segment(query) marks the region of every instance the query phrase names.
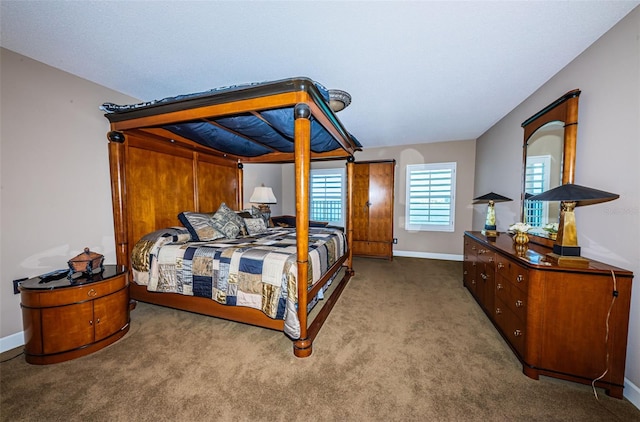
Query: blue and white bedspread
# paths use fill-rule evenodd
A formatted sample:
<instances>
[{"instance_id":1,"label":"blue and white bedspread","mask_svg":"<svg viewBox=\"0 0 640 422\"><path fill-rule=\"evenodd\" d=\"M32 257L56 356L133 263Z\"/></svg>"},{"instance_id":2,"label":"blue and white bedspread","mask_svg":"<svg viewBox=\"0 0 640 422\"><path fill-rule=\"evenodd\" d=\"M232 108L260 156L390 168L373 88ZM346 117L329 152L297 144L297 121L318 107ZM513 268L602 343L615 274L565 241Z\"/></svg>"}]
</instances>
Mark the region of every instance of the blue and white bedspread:
<instances>
[{"instance_id":1,"label":"blue and white bedspread","mask_svg":"<svg viewBox=\"0 0 640 422\"><path fill-rule=\"evenodd\" d=\"M221 304L232 306L244 306L262 310L268 317L285 320L285 334L294 339L299 338L300 326L297 314L296 228L271 228L266 233L234 239L222 239L206 242L191 242L189 233L184 227L172 227L145 235L135 246L132 255L133 280L138 284L146 285L149 291L168 292L210 298ZM343 230L325 227L319 228L309 227L309 257L308 286L315 284L346 251L346 242Z\"/></svg>"}]
</instances>

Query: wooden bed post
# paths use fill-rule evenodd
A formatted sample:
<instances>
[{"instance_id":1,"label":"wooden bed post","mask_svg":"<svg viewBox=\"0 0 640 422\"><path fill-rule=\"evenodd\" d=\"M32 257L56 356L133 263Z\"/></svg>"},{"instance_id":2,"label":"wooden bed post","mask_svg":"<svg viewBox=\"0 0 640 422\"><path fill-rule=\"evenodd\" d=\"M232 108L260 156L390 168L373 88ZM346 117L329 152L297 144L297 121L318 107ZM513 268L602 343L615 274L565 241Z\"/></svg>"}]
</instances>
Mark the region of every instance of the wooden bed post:
<instances>
[{"instance_id":1,"label":"wooden bed post","mask_svg":"<svg viewBox=\"0 0 640 422\"><path fill-rule=\"evenodd\" d=\"M308 104L297 104L294 110L295 122L294 126L295 168L296 210L297 267L298 315L300 326L300 338L294 342L294 355L298 357L308 357L312 352L312 339L308 338L307 306L308 300L308 253L309 217L309 185L310 163L310 120L311 112Z\"/></svg>"},{"instance_id":2,"label":"wooden bed post","mask_svg":"<svg viewBox=\"0 0 640 422\"><path fill-rule=\"evenodd\" d=\"M237 175L238 186L237 197L237 208L235 209L239 210L244 208L243 197L243 164L239 161L237 165L238 166Z\"/></svg>"},{"instance_id":3,"label":"wooden bed post","mask_svg":"<svg viewBox=\"0 0 640 422\"><path fill-rule=\"evenodd\" d=\"M347 246L348 250L346 264L348 272L353 276L353 270L352 261L353 255L352 251L353 247L353 192L354 164L355 160L353 156L349 156L347 160L347 203L346 224Z\"/></svg>"},{"instance_id":4,"label":"wooden bed post","mask_svg":"<svg viewBox=\"0 0 640 422\"><path fill-rule=\"evenodd\" d=\"M128 266L128 248L127 237L128 239L125 203L126 203L125 161L125 136L120 132L114 131L110 131L107 135L109 142L108 146L109 150L109 159L111 179L112 201L114 224L115 247L116 259L117 264Z\"/></svg>"}]
</instances>

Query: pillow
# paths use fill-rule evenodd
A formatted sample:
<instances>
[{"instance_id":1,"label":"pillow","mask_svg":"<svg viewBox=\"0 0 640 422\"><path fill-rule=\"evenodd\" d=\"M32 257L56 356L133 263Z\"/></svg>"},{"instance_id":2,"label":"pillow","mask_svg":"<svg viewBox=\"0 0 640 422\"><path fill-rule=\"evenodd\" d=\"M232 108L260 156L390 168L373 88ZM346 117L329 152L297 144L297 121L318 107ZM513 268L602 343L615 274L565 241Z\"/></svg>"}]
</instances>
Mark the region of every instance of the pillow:
<instances>
[{"instance_id":1,"label":"pillow","mask_svg":"<svg viewBox=\"0 0 640 422\"><path fill-rule=\"evenodd\" d=\"M246 218L244 220L249 235L254 235L262 233L267 232L267 228L262 218Z\"/></svg>"},{"instance_id":2,"label":"pillow","mask_svg":"<svg viewBox=\"0 0 640 422\"><path fill-rule=\"evenodd\" d=\"M224 234L222 233L213 226L212 221L213 213L181 212L178 216L178 218L183 225L189 232L193 241L208 241L218 239L224 237Z\"/></svg>"},{"instance_id":3,"label":"pillow","mask_svg":"<svg viewBox=\"0 0 640 422\"><path fill-rule=\"evenodd\" d=\"M269 214L267 213L263 213L260 211L258 207L252 206L251 211L252 217L255 218L260 218L264 220L265 226L266 227L271 227L269 220Z\"/></svg>"},{"instance_id":4,"label":"pillow","mask_svg":"<svg viewBox=\"0 0 640 422\"><path fill-rule=\"evenodd\" d=\"M271 217L272 223L273 221L274 226L285 227L296 227L296 217L291 215L285 215L281 216L277 216ZM328 224L328 222L317 221L309 220L309 227L326 227Z\"/></svg>"},{"instance_id":5,"label":"pillow","mask_svg":"<svg viewBox=\"0 0 640 422\"><path fill-rule=\"evenodd\" d=\"M271 218L272 222L273 222L274 226L281 227L295 227L296 225L296 220L295 216L286 215L284 216L276 216Z\"/></svg>"},{"instance_id":6,"label":"pillow","mask_svg":"<svg viewBox=\"0 0 640 422\"><path fill-rule=\"evenodd\" d=\"M242 236L246 236L248 235L247 228L244 222L244 218L252 218L252 217L249 211L244 210L242 211L236 211L236 214L242 218L243 222L240 229L239 235Z\"/></svg>"},{"instance_id":7,"label":"pillow","mask_svg":"<svg viewBox=\"0 0 640 422\"><path fill-rule=\"evenodd\" d=\"M225 238L231 239L235 239L241 231L241 228L244 224L244 220L236 212L232 210L223 202L211 219L214 228L223 233Z\"/></svg>"}]
</instances>

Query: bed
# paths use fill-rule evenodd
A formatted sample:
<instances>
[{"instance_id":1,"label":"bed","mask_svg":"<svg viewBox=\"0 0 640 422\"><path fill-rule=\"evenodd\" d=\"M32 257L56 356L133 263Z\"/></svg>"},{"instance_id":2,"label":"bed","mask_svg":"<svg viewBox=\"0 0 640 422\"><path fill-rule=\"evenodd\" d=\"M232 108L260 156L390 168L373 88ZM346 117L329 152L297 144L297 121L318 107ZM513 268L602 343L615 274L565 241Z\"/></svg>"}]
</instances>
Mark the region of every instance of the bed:
<instances>
[{"instance_id":1,"label":"bed","mask_svg":"<svg viewBox=\"0 0 640 422\"><path fill-rule=\"evenodd\" d=\"M131 105L102 104L111 128L108 134L112 196L117 264L125 265L131 270L130 296L132 301L141 301L282 331L292 339L294 356L306 357L312 354L312 342L353 274L351 248L352 241L351 200L354 153L362 148L360 143L347 131L330 106L331 92L310 78L292 78L284 80L219 88L204 92ZM287 295L291 296L289 318L251 306L233 306L204 295L185 294L178 291L152 291L134 273L133 253L139 241L169 230L180 230L183 225L178 216L188 211L196 214L217 212L224 206L235 212L243 208L243 166L248 163L294 163L296 210L294 228L275 227L265 234L285 237L292 242L287 247L293 255L287 268L294 282L284 287ZM338 229L309 226L309 175L311 160L345 160L347 169L347 215L345 228L341 231L344 244L339 253L318 274L310 254L316 247L317 231L334 231ZM222 238L184 247L219 249L220 244L243 250L255 240ZM326 294L312 315L309 310L326 289ZM182 238L178 235L172 243L195 240L183 234Z\"/></svg>"}]
</instances>

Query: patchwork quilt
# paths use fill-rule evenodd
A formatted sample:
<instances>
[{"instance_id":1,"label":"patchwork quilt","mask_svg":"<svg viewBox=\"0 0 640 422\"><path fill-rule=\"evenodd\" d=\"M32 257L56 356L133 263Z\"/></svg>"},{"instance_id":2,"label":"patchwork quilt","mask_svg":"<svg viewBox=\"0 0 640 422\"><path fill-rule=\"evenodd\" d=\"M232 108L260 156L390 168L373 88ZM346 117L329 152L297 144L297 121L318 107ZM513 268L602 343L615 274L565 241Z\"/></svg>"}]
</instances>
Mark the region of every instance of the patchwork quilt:
<instances>
[{"instance_id":1,"label":"patchwork quilt","mask_svg":"<svg viewBox=\"0 0 640 422\"><path fill-rule=\"evenodd\" d=\"M243 306L259 309L271 318L285 320L285 334L294 339L299 338L300 326L297 314L296 228L272 228L261 234L230 239L221 239L203 242L191 242L189 232L184 227L172 227L147 234L135 245L132 255L133 280L138 284L146 285L149 291L176 293L209 298L221 304L232 306ZM310 289L346 251L346 240L342 230L328 227L309 227L309 267L307 283Z\"/></svg>"}]
</instances>

